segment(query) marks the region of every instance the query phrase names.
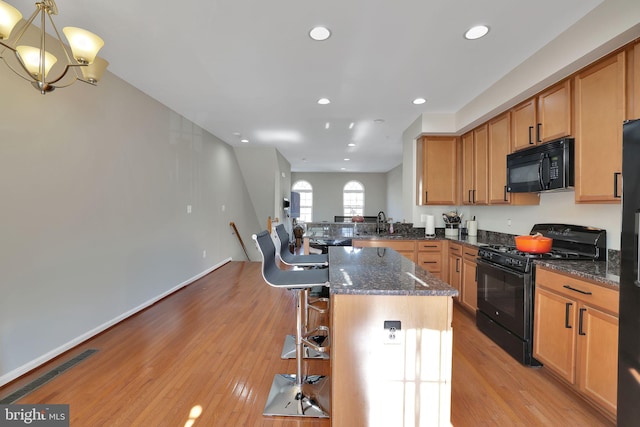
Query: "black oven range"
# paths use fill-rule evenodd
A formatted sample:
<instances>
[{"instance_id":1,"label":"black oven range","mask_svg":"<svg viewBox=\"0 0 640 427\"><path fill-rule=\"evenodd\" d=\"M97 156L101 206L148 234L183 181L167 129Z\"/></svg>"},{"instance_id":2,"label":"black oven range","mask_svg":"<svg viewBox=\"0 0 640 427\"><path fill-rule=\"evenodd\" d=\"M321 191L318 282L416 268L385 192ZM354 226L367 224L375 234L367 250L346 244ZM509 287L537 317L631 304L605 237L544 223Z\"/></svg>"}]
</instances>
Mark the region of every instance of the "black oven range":
<instances>
[{"instance_id":1,"label":"black oven range","mask_svg":"<svg viewBox=\"0 0 640 427\"><path fill-rule=\"evenodd\" d=\"M534 262L537 259L583 261L606 260L606 230L576 225L552 224L534 224L530 234L538 233L553 239L552 249L549 253L534 254L518 251L515 246L495 245L479 247L477 263L478 305L476 316L476 323L479 329L524 365L533 366L542 365L532 356L533 342L533 326L535 273Z\"/></svg>"}]
</instances>

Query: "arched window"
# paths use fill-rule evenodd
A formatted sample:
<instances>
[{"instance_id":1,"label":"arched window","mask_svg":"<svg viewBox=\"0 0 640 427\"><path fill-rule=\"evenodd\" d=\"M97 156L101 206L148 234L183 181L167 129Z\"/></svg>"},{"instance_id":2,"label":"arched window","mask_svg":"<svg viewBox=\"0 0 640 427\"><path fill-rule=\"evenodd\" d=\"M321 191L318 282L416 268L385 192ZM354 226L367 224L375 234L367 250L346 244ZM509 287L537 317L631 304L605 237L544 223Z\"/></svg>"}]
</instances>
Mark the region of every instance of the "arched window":
<instances>
[{"instance_id":1,"label":"arched window","mask_svg":"<svg viewBox=\"0 0 640 427\"><path fill-rule=\"evenodd\" d=\"M360 182L354 181L350 181L344 186L343 193L343 204L344 216L364 215L364 186Z\"/></svg>"},{"instance_id":2,"label":"arched window","mask_svg":"<svg viewBox=\"0 0 640 427\"><path fill-rule=\"evenodd\" d=\"M308 182L304 180L301 180L294 183L291 190L300 193L300 215L299 219L304 222L312 222L313 195L313 190L312 185Z\"/></svg>"}]
</instances>

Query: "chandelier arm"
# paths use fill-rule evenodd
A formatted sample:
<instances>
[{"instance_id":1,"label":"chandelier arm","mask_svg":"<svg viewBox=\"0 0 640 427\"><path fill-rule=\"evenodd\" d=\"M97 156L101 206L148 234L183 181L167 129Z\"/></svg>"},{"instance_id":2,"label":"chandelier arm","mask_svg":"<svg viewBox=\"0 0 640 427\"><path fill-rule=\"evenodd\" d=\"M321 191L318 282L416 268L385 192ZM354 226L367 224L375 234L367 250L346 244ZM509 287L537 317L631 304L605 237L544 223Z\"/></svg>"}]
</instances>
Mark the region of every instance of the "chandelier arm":
<instances>
[{"instance_id":1,"label":"chandelier arm","mask_svg":"<svg viewBox=\"0 0 640 427\"><path fill-rule=\"evenodd\" d=\"M58 77L54 80L47 82L47 84L53 84L59 81L65 77L68 72L70 68L75 68L84 66L86 65L80 64L67 64L64 69L60 76ZM58 87L65 87L71 85L75 80L79 80L80 79L76 75L71 83L68 84L63 86L55 86Z\"/></svg>"},{"instance_id":2,"label":"chandelier arm","mask_svg":"<svg viewBox=\"0 0 640 427\"><path fill-rule=\"evenodd\" d=\"M77 61L70 56L68 50L66 46L62 40L62 38L55 24L51 15L49 15L49 20L58 40L59 43L66 57L68 65L69 64L78 64L78 61Z\"/></svg>"}]
</instances>

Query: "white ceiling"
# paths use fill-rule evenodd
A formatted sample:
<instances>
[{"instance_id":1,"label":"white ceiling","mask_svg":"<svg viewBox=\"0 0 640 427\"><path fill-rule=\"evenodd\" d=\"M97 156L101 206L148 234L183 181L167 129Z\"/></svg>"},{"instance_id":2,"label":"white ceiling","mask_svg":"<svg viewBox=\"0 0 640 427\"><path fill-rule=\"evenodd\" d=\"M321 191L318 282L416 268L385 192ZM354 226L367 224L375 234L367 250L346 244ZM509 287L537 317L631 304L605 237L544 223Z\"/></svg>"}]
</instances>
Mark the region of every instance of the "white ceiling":
<instances>
[{"instance_id":1,"label":"white ceiling","mask_svg":"<svg viewBox=\"0 0 640 427\"><path fill-rule=\"evenodd\" d=\"M108 70L233 146L242 145L240 138L248 138L247 146L276 147L297 172L340 172L342 167L351 172L387 172L402 162L402 132L423 113L455 113L603 1L600 0L329 0L311 2L300 0L185 0L170 2L163 0L58 0L59 15L55 19L57 26L74 25L91 30L104 38L106 45L99 54L111 63ZM466 29L481 22L492 29L484 39L469 42L462 37ZM308 38L309 28L320 24L331 28L332 37L322 43ZM33 0L6 0L27 16L33 11ZM418 96L429 100L419 107L410 102ZM315 102L322 97L330 98L331 104L322 106Z\"/></svg>"}]
</instances>

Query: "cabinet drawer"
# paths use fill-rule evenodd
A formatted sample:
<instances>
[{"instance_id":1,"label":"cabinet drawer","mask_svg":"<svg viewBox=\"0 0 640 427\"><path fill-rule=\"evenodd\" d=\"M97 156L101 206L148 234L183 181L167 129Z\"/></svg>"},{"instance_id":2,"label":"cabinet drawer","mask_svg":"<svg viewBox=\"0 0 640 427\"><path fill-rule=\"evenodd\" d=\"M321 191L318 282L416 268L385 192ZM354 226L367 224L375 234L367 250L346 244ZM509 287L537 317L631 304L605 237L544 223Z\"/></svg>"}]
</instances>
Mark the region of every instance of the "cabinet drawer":
<instances>
[{"instance_id":1,"label":"cabinet drawer","mask_svg":"<svg viewBox=\"0 0 640 427\"><path fill-rule=\"evenodd\" d=\"M460 244L451 242L450 244L449 242L449 254L452 255L462 256L462 245Z\"/></svg>"},{"instance_id":2,"label":"cabinet drawer","mask_svg":"<svg viewBox=\"0 0 640 427\"><path fill-rule=\"evenodd\" d=\"M417 250L420 252L440 252L442 249L442 242L440 241L418 241L417 246Z\"/></svg>"},{"instance_id":3,"label":"cabinet drawer","mask_svg":"<svg viewBox=\"0 0 640 427\"><path fill-rule=\"evenodd\" d=\"M579 300L595 307L599 307L616 315L618 314L619 294L616 290L610 289L593 283L560 273L554 272L538 267L536 270L536 286L541 286L573 299Z\"/></svg>"},{"instance_id":4,"label":"cabinet drawer","mask_svg":"<svg viewBox=\"0 0 640 427\"><path fill-rule=\"evenodd\" d=\"M418 265L424 269L430 272L440 272L442 267L441 257L440 253L422 252L418 254Z\"/></svg>"},{"instance_id":5,"label":"cabinet drawer","mask_svg":"<svg viewBox=\"0 0 640 427\"><path fill-rule=\"evenodd\" d=\"M470 261L475 261L477 257L478 253L478 249L474 249L466 247L464 247L463 250L463 254L464 258Z\"/></svg>"}]
</instances>

